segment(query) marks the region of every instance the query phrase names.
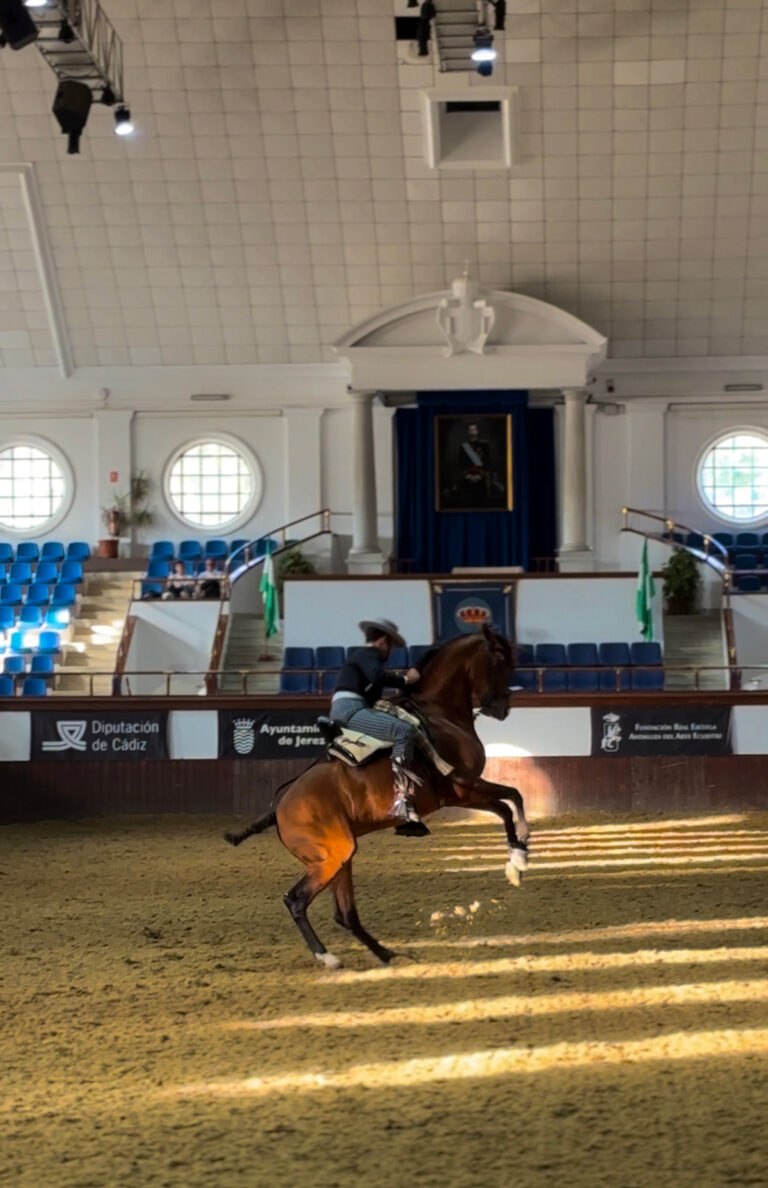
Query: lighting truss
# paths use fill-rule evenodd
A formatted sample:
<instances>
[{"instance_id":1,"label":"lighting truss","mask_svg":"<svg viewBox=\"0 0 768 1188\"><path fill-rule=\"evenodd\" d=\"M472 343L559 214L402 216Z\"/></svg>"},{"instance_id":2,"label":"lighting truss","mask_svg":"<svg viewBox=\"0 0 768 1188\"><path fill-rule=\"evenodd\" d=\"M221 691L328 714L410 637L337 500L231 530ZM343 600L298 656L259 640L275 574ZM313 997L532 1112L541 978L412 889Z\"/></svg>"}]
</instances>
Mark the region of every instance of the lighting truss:
<instances>
[{"instance_id":1,"label":"lighting truss","mask_svg":"<svg viewBox=\"0 0 768 1188\"><path fill-rule=\"evenodd\" d=\"M73 79L89 85L95 102L124 103L123 78L123 49L121 40L97 0L48 0L44 7L37 7L29 10L39 30L39 36L35 44L39 52L59 79Z\"/></svg>"}]
</instances>

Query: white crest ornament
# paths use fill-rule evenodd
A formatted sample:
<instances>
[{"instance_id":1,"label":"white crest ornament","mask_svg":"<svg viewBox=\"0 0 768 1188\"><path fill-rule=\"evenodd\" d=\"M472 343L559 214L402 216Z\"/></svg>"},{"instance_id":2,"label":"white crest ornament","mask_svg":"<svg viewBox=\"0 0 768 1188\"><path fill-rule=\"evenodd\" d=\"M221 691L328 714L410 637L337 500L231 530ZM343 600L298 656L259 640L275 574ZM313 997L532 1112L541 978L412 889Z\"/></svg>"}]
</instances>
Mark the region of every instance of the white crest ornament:
<instances>
[{"instance_id":1,"label":"white crest ornament","mask_svg":"<svg viewBox=\"0 0 768 1188\"><path fill-rule=\"evenodd\" d=\"M233 743L235 751L240 755L247 755L251 753L255 745L254 723L254 719L236 719L233 723Z\"/></svg>"},{"instance_id":2,"label":"white crest ornament","mask_svg":"<svg viewBox=\"0 0 768 1188\"><path fill-rule=\"evenodd\" d=\"M603 715L603 732L600 745L602 750L611 753L618 751L622 740L621 720L619 715L611 712Z\"/></svg>"},{"instance_id":3,"label":"white crest ornament","mask_svg":"<svg viewBox=\"0 0 768 1188\"><path fill-rule=\"evenodd\" d=\"M58 721L55 724L59 738L55 740L47 740L42 742L42 750L49 752L60 752L68 750L83 752L87 751L87 743L85 736L88 722L81 720Z\"/></svg>"},{"instance_id":4,"label":"white crest ornament","mask_svg":"<svg viewBox=\"0 0 768 1188\"><path fill-rule=\"evenodd\" d=\"M452 296L441 300L437 309L437 325L447 344L442 353L446 357L466 351L481 355L485 353L485 345L495 323L495 309L479 293L477 285L471 281L465 271L463 276L454 280L451 285Z\"/></svg>"}]
</instances>

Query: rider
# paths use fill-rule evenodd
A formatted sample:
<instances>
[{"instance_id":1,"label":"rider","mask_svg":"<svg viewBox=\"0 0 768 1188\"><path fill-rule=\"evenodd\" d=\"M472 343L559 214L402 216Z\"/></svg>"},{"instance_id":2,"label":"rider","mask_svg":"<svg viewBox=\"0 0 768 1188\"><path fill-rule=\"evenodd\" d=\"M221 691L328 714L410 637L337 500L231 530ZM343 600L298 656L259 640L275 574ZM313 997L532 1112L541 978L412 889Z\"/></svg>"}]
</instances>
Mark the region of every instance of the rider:
<instances>
[{"instance_id":1,"label":"rider","mask_svg":"<svg viewBox=\"0 0 768 1188\"><path fill-rule=\"evenodd\" d=\"M384 618L360 621L359 626L365 637L365 645L351 652L339 675L330 710L331 720L379 739L392 741L392 763L395 791L394 812L403 822L395 828L398 834L409 836L424 836L430 832L417 813L413 800L413 786L421 782L409 768L413 755L416 727L396 716L371 708L381 695L384 686L402 688L421 679L419 670L411 666L404 676L384 667L393 646L406 647L405 642L394 623Z\"/></svg>"}]
</instances>

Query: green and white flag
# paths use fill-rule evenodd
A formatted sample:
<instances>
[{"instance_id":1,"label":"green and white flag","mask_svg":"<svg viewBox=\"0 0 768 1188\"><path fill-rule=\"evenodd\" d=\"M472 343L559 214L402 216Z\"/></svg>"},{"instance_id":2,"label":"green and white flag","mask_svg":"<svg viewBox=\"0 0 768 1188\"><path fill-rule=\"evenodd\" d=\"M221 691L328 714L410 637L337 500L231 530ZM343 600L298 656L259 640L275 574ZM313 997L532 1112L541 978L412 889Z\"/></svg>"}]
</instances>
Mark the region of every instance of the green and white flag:
<instances>
[{"instance_id":1,"label":"green and white flag","mask_svg":"<svg viewBox=\"0 0 768 1188\"><path fill-rule=\"evenodd\" d=\"M638 578L638 584L636 598L636 617L638 621L638 629L646 641L651 641L653 637L653 625L652 602L656 592L655 583L648 562L648 543L647 538L644 542Z\"/></svg>"},{"instance_id":2,"label":"green and white flag","mask_svg":"<svg viewBox=\"0 0 768 1188\"><path fill-rule=\"evenodd\" d=\"M280 629L279 616L278 595L274 577L274 568L270 544L264 560L260 588L263 600L265 623L265 634L267 639L276 634Z\"/></svg>"}]
</instances>

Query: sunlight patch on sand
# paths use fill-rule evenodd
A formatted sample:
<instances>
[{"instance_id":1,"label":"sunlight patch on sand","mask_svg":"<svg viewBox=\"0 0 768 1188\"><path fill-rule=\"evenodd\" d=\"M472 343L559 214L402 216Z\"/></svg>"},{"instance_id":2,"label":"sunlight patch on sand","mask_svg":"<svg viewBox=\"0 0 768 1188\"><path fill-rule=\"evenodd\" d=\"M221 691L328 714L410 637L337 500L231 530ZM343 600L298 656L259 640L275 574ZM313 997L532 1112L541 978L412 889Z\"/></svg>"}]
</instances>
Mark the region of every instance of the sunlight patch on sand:
<instances>
[{"instance_id":1,"label":"sunlight patch on sand","mask_svg":"<svg viewBox=\"0 0 768 1188\"><path fill-rule=\"evenodd\" d=\"M584 1066L589 1067L641 1062L741 1057L768 1052L768 1029L684 1031L640 1040L568 1042L533 1048L513 1047L435 1057L354 1065L342 1071L292 1072L252 1078L191 1083L161 1093L162 1097L223 1096L247 1095L265 1097L277 1093L291 1093L324 1090L380 1089L455 1080L538 1073Z\"/></svg>"},{"instance_id":2,"label":"sunlight patch on sand","mask_svg":"<svg viewBox=\"0 0 768 1188\"><path fill-rule=\"evenodd\" d=\"M761 930L768 929L768 921L768 917L722 918L706 920L672 920L636 923L559 932L549 932L508 936L469 937L453 941L428 939L400 942L411 947L454 947L459 948L504 947L540 945L561 945L609 940L633 939L641 937L695 934L713 932Z\"/></svg>"},{"instance_id":3,"label":"sunlight patch on sand","mask_svg":"<svg viewBox=\"0 0 768 1188\"><path fill-rule=\"evenodd\" d=\"M601 866L621 867L640 866L644 867L659 866L684 866L694 863L702 864L723 862L768 860L768 852L751 851L742 854L730 851L726 851L716 855L703 855L696 852L686 856L671 857L653 856L634 858L609 857L589 859L570 859L566 861L540 861L532 856L531 874L543 870L552 870L591 869ZM498 870L498 864L494 865L445 867L448 873L475 873Z\"/></svg>"}]
</instances>

